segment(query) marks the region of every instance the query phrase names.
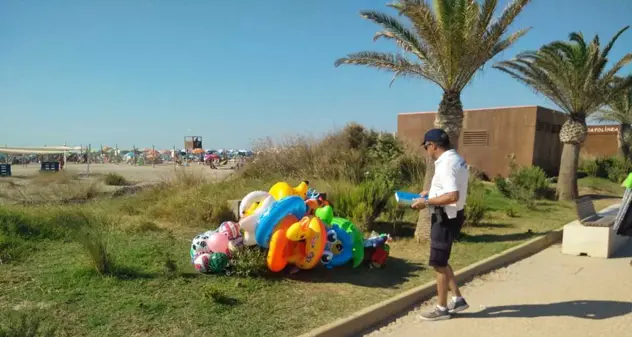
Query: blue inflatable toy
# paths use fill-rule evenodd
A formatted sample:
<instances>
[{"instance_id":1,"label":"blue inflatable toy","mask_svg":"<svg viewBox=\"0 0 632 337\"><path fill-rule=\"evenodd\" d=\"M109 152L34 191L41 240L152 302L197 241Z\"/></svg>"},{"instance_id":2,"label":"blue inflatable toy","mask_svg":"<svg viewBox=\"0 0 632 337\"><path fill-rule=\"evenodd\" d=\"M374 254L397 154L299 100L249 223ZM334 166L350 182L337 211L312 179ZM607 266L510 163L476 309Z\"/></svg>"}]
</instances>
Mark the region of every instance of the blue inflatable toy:
<instances>
[{"instance_id":1,"label":"blue inflatable toy","mask_svg":"<svg viewBox=\"0 0 632 337\"><path fill-rule=\"evenodd\" d=\"M265 248L269 248L269 242L276 226L288 215L292 215L300 220L307 213L307 207L304 200L298 196L288 196L278 201L263 214L260 219L255 231L255 238L258 245Z\"/></svg>"},{"instance_id":2,"label":"blue inflatable toy","mask_svg":"<svg viewBox=\"0 0 632 337\"><path fill-rule=\"evenodd\" d=\"M324 252L321 258L321 263L329 269L343 265L352 259L353 255L353 239L346 231L337 225L333 225L327 232L327 241Z\"/></svg>"}]
</instances>

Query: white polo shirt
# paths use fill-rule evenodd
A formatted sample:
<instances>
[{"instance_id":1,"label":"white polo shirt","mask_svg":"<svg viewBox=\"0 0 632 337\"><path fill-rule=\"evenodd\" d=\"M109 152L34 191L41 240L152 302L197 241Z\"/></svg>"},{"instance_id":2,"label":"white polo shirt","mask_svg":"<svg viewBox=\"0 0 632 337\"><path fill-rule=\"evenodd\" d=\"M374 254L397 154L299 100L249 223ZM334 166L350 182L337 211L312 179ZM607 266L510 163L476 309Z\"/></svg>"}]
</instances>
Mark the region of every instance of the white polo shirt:
<instances>
[{"instance_id":1,"label":"white polo shirt","mask_svg":"<svg viewBox=\"0 0 632 337\"><path fill-rule=\"evenodd\" d=\"M464 208L467 196L469 174L465 160L454 150L449 150L442 153L435 162L435 172L431 183L431 187L428 193L429 198L434 198L450 192L459 191L459 196L458 201L452 204L443 206L447 216L451 219L456 218L457 212Z\"/></svg>"}]
</instances>

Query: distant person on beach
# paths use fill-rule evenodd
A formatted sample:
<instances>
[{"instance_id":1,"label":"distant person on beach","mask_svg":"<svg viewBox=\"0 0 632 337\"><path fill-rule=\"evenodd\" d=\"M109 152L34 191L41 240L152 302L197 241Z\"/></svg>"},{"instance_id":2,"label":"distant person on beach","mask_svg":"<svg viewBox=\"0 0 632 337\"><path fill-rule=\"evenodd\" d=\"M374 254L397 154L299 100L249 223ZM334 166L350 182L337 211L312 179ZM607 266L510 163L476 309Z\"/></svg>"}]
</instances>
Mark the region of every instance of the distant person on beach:
<instances>
[{"instance_id":1,"label":"distant person on beach","mask_svg":"<svg viewBox=\"0 0 632 337\"><path fill-rule=\"evenodd\" d=\"M429 264L435 269L438 297L438 305L431 311L421 315L422 319L430 321L449 319L452 313L456 313L468 309L469 305L462 296L459 289L452 269L449 263L453 242L459 237L464 220L464 210L467 193L469 175L465 161L451 146L449 137L443 129L431 129L425 135L422 145L435 164L435 171L432 181L430 190L421 192L421 197L411 207L418 209L428 208L431 213L430 255ZM453 296L448 304L447 300L448 290L452 291Z\"/></svg>"}]
</instances>

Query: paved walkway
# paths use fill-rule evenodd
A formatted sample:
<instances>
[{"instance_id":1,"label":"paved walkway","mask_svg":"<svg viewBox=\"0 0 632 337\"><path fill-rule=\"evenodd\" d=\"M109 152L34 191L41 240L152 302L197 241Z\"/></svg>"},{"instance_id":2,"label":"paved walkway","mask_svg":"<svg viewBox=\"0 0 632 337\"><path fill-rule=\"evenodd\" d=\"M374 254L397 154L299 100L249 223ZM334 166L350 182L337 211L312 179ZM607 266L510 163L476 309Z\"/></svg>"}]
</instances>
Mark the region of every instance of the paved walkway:
<instances>
[{"instance_id":1,"label":"paved walkway","mask_svg":"<svg viewBox=\"0 0 632 337\"><path fill-rule=\"evenodd\" d=\"M616 258L607 259L562 255L560 245L556 245L524 260L476 279L461 289L470 305L470 309L454 316L450 320L435 322L426 322L419 319L418 315L436 303L436 298L389 324L366 335L373 337L393 336L402 337L414 336L451 337L461 336L478 337L510 336L514 337L529 336L547 337L632 336L632 242L619 251Z\"/></svg>"}]
</instances>

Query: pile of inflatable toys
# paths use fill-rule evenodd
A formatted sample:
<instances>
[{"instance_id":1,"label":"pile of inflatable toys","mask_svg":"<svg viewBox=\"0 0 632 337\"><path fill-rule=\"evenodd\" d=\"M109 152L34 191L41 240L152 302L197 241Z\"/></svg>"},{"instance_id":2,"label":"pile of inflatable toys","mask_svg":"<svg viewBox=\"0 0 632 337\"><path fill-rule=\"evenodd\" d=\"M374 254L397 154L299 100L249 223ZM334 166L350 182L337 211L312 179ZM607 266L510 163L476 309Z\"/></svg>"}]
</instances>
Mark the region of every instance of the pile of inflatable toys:
<instances>
[{"instance_id":1,"label":"pile of inflatable toys","mask_svg":"<svg viewBox=\"0 0 632 337\"><path fill-rule=\"evenodd\" d=\"M246 195L239 204L240 222L223 222L218 229L197 235L193 240L190 252L191 260L197 270L203 273L220 273L227 267L235 249L240 246L258 246L267 249L267 267L274 272L280 272L289 266L294 269L309 270L321 265L329 269L349 264L356 268L365 263L374 269L384 266L388 258L390 237L385 234L372 233L366 240L363 234L350 220L334 216L334 208L324 195L309 187L309 182L305 181L294 187L285 182L278 182L268 191L254 191Z\"/></svg>"}]
</instances>

